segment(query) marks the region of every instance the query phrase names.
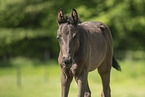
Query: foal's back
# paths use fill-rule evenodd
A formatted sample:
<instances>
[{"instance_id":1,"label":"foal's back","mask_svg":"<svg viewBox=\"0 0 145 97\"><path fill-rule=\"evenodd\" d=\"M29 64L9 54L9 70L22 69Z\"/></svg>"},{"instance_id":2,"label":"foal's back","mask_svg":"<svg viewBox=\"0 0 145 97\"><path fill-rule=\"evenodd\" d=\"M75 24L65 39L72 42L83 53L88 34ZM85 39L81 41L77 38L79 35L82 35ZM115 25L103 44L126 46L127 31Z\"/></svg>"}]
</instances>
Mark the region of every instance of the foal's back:
<instances>
[{"instance_id":1,"label":"foal's back","mask_svg":"<svg viewBox=\"0 0 145 97\"><path fill-rule=\"evenodd\" d=\"M89 22L85 22L78 25L78 29L81 35L83 40L83 44L86 49L81 51L84 53L87 53L85 54L87 58L86 66L87 64L89 68L89 71L91 71L95 69L101 65L104 60L106 60L106 57L108 57L112 58L112 52L113 54L112 47L113 49L112 44L112 39L110 31L106 25L100 22L94 21L87 21Z\"/></svg>"}]
</instances>

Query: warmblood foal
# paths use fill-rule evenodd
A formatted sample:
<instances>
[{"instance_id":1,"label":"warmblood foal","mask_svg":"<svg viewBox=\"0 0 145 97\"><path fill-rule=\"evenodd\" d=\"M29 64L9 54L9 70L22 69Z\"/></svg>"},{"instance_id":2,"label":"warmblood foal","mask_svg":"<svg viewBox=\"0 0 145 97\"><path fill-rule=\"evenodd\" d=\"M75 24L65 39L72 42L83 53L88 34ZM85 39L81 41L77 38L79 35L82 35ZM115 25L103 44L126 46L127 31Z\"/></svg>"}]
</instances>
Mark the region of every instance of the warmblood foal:
<instances>
[{"instance_id":1,"label":"warmblood foal","mask_svg":"<svg viewBox=\"0 0 145 97\"><path fill-rule=\"evenodd\" d=\"M94 70L97 68L99 73L101 77L103 86L102 97L111 97L110 90L110 76L111 66L112 66L118 70L121 70L119 64L118 66L117 62L113 56L113 46L111 33L108 27L104 24L100 22L94 21L90 21L81 23L81 22L75 9L72 10L72 16L64 16L62 9L61 8L58 12L58 15L57 20L59 27L57 33L57 38L59 42L60 47L60 51L58 60L61 70L61 79L62 97L68 97L68 95L70 84L73 78L74 77L78 85L78 97L91 97L91 92L89 88L88 79L87 81L88 73L89 72Z\"/></svg>"}]
</instances>

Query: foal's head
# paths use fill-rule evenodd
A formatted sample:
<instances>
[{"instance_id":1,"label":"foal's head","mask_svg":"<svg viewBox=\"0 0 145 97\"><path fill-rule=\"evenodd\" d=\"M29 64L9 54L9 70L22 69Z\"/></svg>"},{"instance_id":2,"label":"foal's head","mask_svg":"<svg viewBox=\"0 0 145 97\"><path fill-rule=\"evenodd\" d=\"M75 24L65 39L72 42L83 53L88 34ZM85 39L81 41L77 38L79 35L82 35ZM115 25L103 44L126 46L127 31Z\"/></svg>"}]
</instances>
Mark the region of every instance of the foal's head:
<instances>
[{"instance_id":1,"label":"foal's head","mask_svg":"<svg viewBox=\"0 0 145 97\"><path fill-rule=\"evenodd\" d=\"M57 33L57 38L59 42L60 48L61 53L63 58L62 59L63 64L67 67L70 67L73 61L72 59L74 55L74 52L78 49L79 45L79 40L77 30L76 28L79 21L78 22L78 17L77 13L75 9L73 9L72 14L72 16L66 16L65 18L62 10L61 8L58 12L57 20L59 27Z\"/></svg>"}]
</instances>

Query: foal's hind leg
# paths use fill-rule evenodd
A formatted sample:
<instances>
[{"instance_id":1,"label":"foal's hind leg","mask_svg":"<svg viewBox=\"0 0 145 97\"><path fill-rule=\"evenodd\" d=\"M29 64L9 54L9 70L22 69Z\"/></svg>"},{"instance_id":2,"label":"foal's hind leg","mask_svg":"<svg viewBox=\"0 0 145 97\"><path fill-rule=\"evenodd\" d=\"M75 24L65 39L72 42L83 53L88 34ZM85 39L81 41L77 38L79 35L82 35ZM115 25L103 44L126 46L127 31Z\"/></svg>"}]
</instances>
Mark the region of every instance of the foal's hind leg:
<instances>
[{"instance_id":1,"label":"foal's hind leg","mask_svg":"<svg viewBox=\"0 0 145 97\"><path fill-rule=\"evenodd\" d=\"M101 96L104 97L111 97L110 90L110 75L111 65L109 64L102 64L98 69L98 71L101 77L103 86L103 90Z\"/></svg>"}]
</instances>

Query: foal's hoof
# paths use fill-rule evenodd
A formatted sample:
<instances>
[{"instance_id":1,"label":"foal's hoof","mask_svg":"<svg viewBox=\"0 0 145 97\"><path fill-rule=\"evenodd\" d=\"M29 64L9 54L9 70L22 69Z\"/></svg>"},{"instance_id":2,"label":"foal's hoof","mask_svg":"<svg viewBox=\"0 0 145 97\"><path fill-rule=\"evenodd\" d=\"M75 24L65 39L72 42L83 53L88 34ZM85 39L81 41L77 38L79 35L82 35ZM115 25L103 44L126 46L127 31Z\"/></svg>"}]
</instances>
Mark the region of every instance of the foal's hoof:
<instances>
[{"instance_id":1,"label":"foal's hoof","mask_svg":"<svg viewBox=\"0 0 145 97\"><path fill-rule=\"evenodd\" d=\"M91 93L87 92L85 92L84 97L91 97Z\"/></svg>"}]
</instances>

